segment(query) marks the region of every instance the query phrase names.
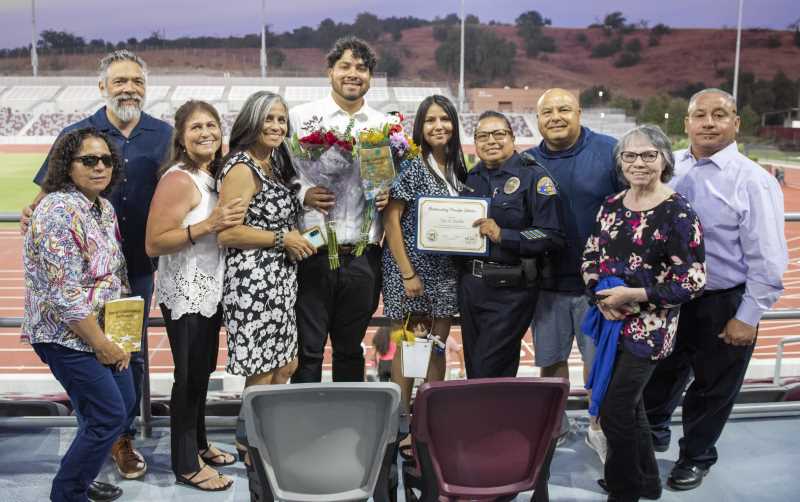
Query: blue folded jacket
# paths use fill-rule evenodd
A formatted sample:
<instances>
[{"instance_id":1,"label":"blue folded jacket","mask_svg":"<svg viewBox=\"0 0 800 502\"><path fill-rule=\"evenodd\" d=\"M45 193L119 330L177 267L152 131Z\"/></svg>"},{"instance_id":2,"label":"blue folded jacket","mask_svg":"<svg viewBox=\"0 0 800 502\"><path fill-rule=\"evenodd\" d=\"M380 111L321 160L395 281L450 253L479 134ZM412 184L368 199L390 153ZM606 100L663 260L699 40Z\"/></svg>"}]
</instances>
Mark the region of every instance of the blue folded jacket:
<instances>
[{"instance_id":1,"label":"blue folded jacket","mask_svg":"<svg viewBox=\"0 0 800 502\"><path fill-rule=\"evenodd\" d=\"M594 305L588 311L581 325L581 329L585 336L591 337L596 347L595 355L591 370L584 388L592 390L589 411L591 416L598 416L600 407L607 389L613 370L619 336L623 327L623 321L612 321L606 320L598 307ZM595 293L603 290L625 285L623 280L614 276L609 276L601 279L595 287Z\"/></svg>"}]
</instances>

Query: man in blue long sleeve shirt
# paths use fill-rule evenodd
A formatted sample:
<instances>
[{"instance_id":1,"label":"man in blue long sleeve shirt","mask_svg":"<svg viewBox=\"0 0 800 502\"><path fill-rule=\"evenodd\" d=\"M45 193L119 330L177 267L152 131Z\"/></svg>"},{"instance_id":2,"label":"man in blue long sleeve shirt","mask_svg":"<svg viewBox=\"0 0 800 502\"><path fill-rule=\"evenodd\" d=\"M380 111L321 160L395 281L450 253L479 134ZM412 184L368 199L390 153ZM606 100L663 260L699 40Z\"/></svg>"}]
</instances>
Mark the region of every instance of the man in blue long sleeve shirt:
<instances>
[{"instance_id":1,"label":"man in blue long sleeve shirt","mask_svg":"<svg viewBox=\"0 0 800 502\"><path fill-rule=\"evenodd\" d=\"M706 89L695 94L690 101L684 127L690 139L690 148L676 153L675 175L670 185L690 201L704 228L708 279L704 295L682 306L674 353L658 365L645 392L644 397L656 449L665 452L670 442L669 421L691 373L695 376L683 400L683 437L680 441L680 454L667 482L673 489L688 490L698 486L718 457L715 444L722 432L744 378L754 348L760 318L778 299L783 289L782 278L789 262L784 230L784 203L780 186L767 172L739 152L735 140L740 122L734 97L720 89Z\"/></svg>"}]
</instances>

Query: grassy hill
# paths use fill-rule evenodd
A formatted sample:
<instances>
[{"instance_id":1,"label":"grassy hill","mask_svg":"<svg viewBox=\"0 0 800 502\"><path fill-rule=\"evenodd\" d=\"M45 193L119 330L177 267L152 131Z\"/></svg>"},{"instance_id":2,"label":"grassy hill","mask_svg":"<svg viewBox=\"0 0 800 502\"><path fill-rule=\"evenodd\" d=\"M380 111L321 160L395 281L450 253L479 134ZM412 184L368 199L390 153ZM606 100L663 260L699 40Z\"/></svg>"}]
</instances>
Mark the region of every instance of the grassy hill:
<instances>
[{"instance_id":1,"label":"grassy hill","mask_svg":"<svg viewBox=\"0 0 800 502\"><path fill-rule=\"evenodd\" d=\"M515 26L485 25L483 27L516 44L515 68L511 76L482 83L486 85L520 87L526 85L537 87L563 86L583 88L604 84L612 93L638 98L680 89L691 83L702 82L707 85L717 85L724 80L726 70L733 68L736 32L732 29L673 29L671 33L661 37L659 46L648 46L648 30L638 30L624 36L625 43L637 38L641 41L641 63L627 68L618 68L613 65L614 58L590 58L592 47L609 40L601 28L572 29L545 27L542 32L555 40L558 50L535 58L527 58ZM208 75L217 75L226 72L236 75L258 75L258 48L246 49L185 49L145 50L140 52L155 74L184 74L196 72ZM800 79L800 48L795 46L793 32L753 29L742 32L741 72L752 72L758 78L771 79L779 69L792 79ZM434 54L439 44L433 37L433 26L403 30L401 39L395 43L388 33L374 44L378 50L391 48L400 58L402 70L395 80L422 82L426 81L449 82L456 88L457 75L448 75L437 67ZM40 67L45 75L92 75L96 70L97 54L40 56ZM287 58L279 73L290 75L324 75L324 51L319 49L280 49ZM0 59L0 75L29 75L29 61L23 58L13 59ZM472 79L467 75L468 86Z\"/></svg>"}]
</instances>

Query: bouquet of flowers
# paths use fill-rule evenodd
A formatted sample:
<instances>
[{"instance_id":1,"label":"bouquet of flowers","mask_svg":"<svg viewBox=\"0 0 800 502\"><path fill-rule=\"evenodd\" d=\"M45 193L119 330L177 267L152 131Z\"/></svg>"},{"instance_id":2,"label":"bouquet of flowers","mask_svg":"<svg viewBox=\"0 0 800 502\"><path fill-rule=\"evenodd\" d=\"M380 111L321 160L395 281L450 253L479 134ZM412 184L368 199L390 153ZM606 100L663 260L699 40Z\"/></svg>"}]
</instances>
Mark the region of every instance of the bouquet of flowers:
<instances>
[{"instance_id":1,"label":"bouquet of flowers","mask_svg":"<svg viewBox=\"0 0 800 502\"><path fill-rule=\"evenodd\" d=\"M361 187L358 181L359 174L355 167L353 152L355 141L351 133L354 121L350 121L345 131L341 133L335 129L324 128L321 124L321 119L315 118L303 125L303 129L312 132L300 138L295 132L288 144L293 157L293 163L299 175L315 186L323 186L335 193L336 203L325 217L325 232L327 241L329 265L332 270L339 268L338 242L336 231L336 221L348 221L348 215L360 213L363 200Z\"/></svg>"},{"instance_id":2,"label":"bouquet of flowers","mask_svg":"<svg viewBox=\"0 0 800 502\"><path fill-rule=\"evenodd\" d=\"M369 129L361 131L358 136L358 152L360 164L361 183L366 201L359 242L355 251L356 256L362 255L369 241L369 231L374 220L376 212L375 200L378 194L389 187L396 175L395 163L418 156L419 148L405 132L401 123L403 116L399 115L397 121L388 123L377 129Z\"/></svg>"}]
</instances>

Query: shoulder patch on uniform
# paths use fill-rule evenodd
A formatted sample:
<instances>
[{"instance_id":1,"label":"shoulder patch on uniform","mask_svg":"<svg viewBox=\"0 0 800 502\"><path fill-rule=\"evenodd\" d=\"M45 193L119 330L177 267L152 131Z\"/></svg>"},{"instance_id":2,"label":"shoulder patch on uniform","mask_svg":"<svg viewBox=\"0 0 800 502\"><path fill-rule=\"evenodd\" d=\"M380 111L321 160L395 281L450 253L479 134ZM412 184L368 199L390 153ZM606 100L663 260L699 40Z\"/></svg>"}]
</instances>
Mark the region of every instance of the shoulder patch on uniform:
<instances>
[{"instance_id":1,"label":"shoulder patch on uniform","mask_svg":"<svg viewBox=\"0 0 800 502\"><path fill-rule=\"evenodd\" d=\"M557 191L554 183L549 176L543 176L537 183L536 190L538 194L550 196L556 195Z\"/></svg>"}]
</instances>

